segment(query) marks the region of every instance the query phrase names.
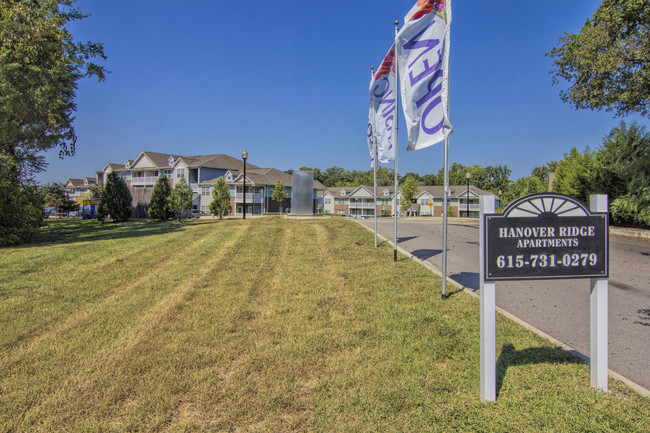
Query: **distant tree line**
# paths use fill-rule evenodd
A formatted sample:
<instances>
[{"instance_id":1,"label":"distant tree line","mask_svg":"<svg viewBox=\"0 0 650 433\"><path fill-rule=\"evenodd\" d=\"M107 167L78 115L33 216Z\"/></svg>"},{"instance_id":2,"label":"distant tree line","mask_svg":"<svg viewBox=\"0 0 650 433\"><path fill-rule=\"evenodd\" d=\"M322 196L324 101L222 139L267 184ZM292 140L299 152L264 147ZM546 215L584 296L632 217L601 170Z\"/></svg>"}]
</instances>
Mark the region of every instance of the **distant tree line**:
<instances>
[{"instance_id":1,"label":"distant tree line","mask_svg":"<svg viewBox=\"0 0 650 433\"><path fill-rule=\"evenodd\" d=\"M463 185L467 183L467 174L472 185L500 196L504 205L526 194L552 191L573 196L588 204L590 194L608 194L612 221L617 224L650 226L650 135L645 128L637 123L628 124L622 121L617 127L613 128L596 150L588 148L581 152L574 147L559 161L550 161L533 169L530 176L514 181L510 180L511 170L505 165L491 166L452 164L449 171L449 185ZM335 166L323 170L300 166L300 170L314 170L314 178L327 187L373 185L373 171L352 171ZM399 178L400 186L408 179L413 179L416 186L444 185L444 173L442 167L437 173L423 174L409 172ZM377 186L389 186L394 184L394 170L381 166L377 171Z\"/></svg>"}]
</instances>

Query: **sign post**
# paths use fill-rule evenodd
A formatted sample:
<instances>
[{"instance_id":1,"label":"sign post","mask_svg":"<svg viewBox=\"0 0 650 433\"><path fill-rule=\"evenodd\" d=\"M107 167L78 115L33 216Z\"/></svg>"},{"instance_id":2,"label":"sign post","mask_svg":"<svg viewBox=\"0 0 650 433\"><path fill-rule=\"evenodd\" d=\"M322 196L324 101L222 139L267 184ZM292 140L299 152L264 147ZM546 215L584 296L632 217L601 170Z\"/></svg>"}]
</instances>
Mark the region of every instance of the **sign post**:
<instances>
[{"instance_id":1,"label":"sign post","mask_svg":"<svg viewBox=\"0 0 650 433\"><path fill-rule=\"evenodd\" d=\"M495 362L495 280L509 280L591 278L590 308L591 312L591 386L601 391L607 391L608 299L608 204L606 195L594 195L590 196L591 210L572 197L555 193L543 193L524 196L511 203L502 214L494 214L494 196L481 196L480 246L481 360L481 398L485 401L496 401Z\"/></svg>"},{"instance_id":2,"label":"sign post","mask_svg":"<svg viewBox=\"0 0 650 433\"><path fill-rule=\"evenodd\" d=\"M495 298L496 286L495 282L486 281L485 258L486 250L480 247L480 375L481 379L480 392L481 399L486 402L492 402L496 400L496 305ZM495 209L495 201L494 196L480 196L480 238L482 241L485 237L486 224L483 215L493 213Z\"/></svg>"},{"instance_id":3,"label":"sign post","mask_svg":"<svg viewBox=\"0 0 650 433\"><path fill-rule=\"evenodd\" d=\"M600 391L607 392L608 388L608 278L591 278L590 307L590 360L591 364L590 375L590 383L592 387ZM593 212L608 212L608 197L605 195L590 195L590 210Z\"/></svg>"}]
</instances>

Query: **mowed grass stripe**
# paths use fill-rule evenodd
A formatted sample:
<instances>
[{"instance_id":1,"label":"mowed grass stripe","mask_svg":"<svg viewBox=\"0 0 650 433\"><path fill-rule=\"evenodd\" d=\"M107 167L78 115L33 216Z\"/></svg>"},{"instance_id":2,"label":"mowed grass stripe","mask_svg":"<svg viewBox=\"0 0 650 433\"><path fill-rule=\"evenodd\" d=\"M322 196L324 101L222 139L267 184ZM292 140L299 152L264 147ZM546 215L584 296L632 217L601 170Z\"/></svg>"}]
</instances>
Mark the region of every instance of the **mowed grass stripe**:
<instances>
[{"instance_id":1,"label":"mowed grass stripe","mask_svg":"<svg viewBox=\"0 0 650 433\"><path fill-rule=\"evenodd\" d=\"M242 229L229 230L213 224L213 233L205 232L210 226L196 226L197 232L189 231L183 244L173 239L169 249L178 249L184 253L161 268L151 267L147 268L148 273L131 284L127 284L124 291L107 303L102 299L95 305L89 305L81 315L61 328L61 332L51 338L41 338L34 350L23 353L19 363L14 362L3 364L3 373L18 379L21 386L12 390L3 385L1 400L10 400L12 404L25 409L34 406L39 411L43 409L43 399L51 396L56 389L58 394L66 394L61 388L61 381L75 387L74 375L90 375L96 368L94 361L102 351L111 350L113 344L129 333L133 326L152 309L156 308L162 300L174 293L184 281L203 269L193 264L204 262L207 256L213 255L235 236L241 236ZM98 278L96 284L111 284ZM32 419L39 419L38 412Z\"/></svg>"},{"instance_id":2,"label":"mowed grass stripe","mask_svg":"<svg viewBox=\"0 0 650 433\"><path fill-rule=\"evenodd\" d=\"M175 262L132 290L79 327L46 341L4 379L0 406L0 431L367 431L649 431L650 403L613 380L610 395L598 394L589 388L589 367L504 318L497 317L497 340L500 390L496 404L484 405L479 398L479 356L478 301L461 293L441 302L439 279L403 256L394 264L391 246L375 248L370 232L346 220L297 221L269 218L213 223L202 235L215 231L207 243L222 246L217 254L187 250L186 259L197 269L189 270ZM32 402L31 410L12 403L16 397ZM25 394L15 390L27 386Z\"/></svg>"},{"instance_id":3,"label":"mowed grass stripe","mask_svg":"<svg viewBox=\"0 0 650 433\"><path fill-rule=\"evenodd\" d=\"M125 242L123 238L96 241L93 246L89 242L37 247L33 247L38 253L28 254L29 258L22 260L16 258L17 252L32 252L27 247L10 249L12 259L0 258L2 281L0 285L0 295L4 307L0 312L0 323L6 331L0 339L0 348L9 348L30 338L49 331L52 325L61 321L63 317L83 310L87 304L94 303L101 297L109 297L122 286L140 278L156 266L163 266L170 254L165 253L166 248L172 255L190 236L184 229L161 236L150 236L137 243ZM82 256L85 264L79 263Z\"/></svg>"},{"instance_id":4,"label":"mowed grass stripe","mask_svg":"<svg viewBox=\"0 0 650 433\"><path fill-rule=\"evenodd\" d=\"M231 289L230 294L242 301L242 305L248 306L264 290L263 285L273 268L270 264L276 255L271 245L282 246L282 233L271 230L263 233L251 233L239 238L237 243L224 250L224 254L213 258L210 262L202 263L204 277L192 282L193 289L187 289L181 302L176 302L167 309L165 320L158 320L145 339L140 337L118 361L102 368L96 382L90 383L82 395L74 400L93 413L106 411L105 419L99 420L95 417L88 419L81 417L75 421L76 427L84 430L101 425L111 425L120 430L129 429L131 425L143 422L143 412L151 417L146 417L146 424L151 427L166 424L170 415L180 406L178 392L193 383L191 367L198 359L193 355L203 344L198 342L194 335L209 327L213 320L222 321L222 313L231 318L226 320L227 334L235 334L238 323L248 320L250 312L244 308L232 308L216 312L205 309L205 301L214 301L221 305L220 299L210 295L205 300L200 293L207 294L214 285L223 284L225 289ZM220 278L224 268L241 265L243 261L251 265L244 270L249 274L249 283L241 285ZM230 262L233 252L243 250L256 251L255 260ZM186 321L191 325L184 332L180 332ZM141 409L131 417L127 416L131 410ZM236 295L237 287L241 287L240 296ZM155 415L163 408L161 417ZM251 222L249 228L257 223ZM211 316L206 317L198 311ZM166 331L171 326L174 330ZM66 413L59 416L65 418ZM116 376L121 379L116 382Z\"/></svg>"},{"instance_id":5,"label":"mowed grass stripe","mask_svg":"<svg viewBox=\"0 0 650 433\"><path fill-rule=\"evenodd\" d=\"M185 261L188 252L193 249L202 248L204 244L219 232L214 231L208 236L204 235L205 227L200 230L196 230L193 237L187 234L184 243L173 237L168 238L160 237L147 242L144 246L140 245L138 260L130 260L115 267L119 269L120 274L118 279L113 273L102 274L101 270L80 269L79 273L84 275L84 287L91 287L98 292L102 293L104 297L96 296L92 303L77 300L77 304L83 304L71 309L67 316L48 317L49 321L35 324L29 329L25 331L15 330L15 324L3 316L2 322L8 332L3 337L12 339L3 344L13 349L0 353L0 360L5 365L10 364L23 354L29 351L31 347L39 344L43 339L56 337L73 327L82 324L103 305L114 303L117 299L128 294L134 289L149 281L151 277L170 267L172 263ZM113 257L113 262L117 261L124 262L120 257ZM161 250L169 250L170 254L160 254ZM48 307L64 309L60 304ZM39 275L33 275L29 277L37 281ZM27 299L29 291L23 289ZM59 291L66 291L63 286ZM30 302L39 302L35 300Z\"/></svg>"}]
</instances>

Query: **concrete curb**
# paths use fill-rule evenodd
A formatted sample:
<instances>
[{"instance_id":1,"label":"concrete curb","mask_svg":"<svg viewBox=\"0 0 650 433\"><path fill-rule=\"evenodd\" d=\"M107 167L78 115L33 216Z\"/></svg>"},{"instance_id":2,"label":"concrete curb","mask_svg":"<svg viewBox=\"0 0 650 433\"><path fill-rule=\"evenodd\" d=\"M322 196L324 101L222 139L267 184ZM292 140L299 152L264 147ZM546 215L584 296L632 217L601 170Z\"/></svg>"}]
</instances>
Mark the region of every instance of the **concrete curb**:
<instances>
[{"instance_id":1,"label":"concrete curb","mask_svg":"<svg viewBox=\"0 0 650 433\"><path fill-rule=\"evenodd\" d=\"M586 355L565 344L546 333L517 317L497 306L496 308L497 312L528 330L547 340L557 346L588 363L590 362L590 358ZM608 368L609 376L624 383L630 388L645 397L650 397L650 390L617 373ZM443 278L442 272L430 263L420 259L402 248L398 244L397 250L404 255L417 262L435 274ZM465 293L479 299L481 295L451 279L447 278L447 283L452 285L457 288L459 292ZM394 243L377 232L378 239L381 239L394 247ZM365 228L374 234L374 230L365 226L359 222L355 221L361 226Z\"/></svg>"},{"instance_id":2,"label":"concrete curb","mask_svg":"<svg viewBox=\"0 0 650 433\"><path fill-rule=\"evenodd\" d=\"M650 230L638 229L634 229L615 227L610 226L609 230L609 234L615 236L629 237L633 238L650 239Z\"/></svg>"}]
</instances>

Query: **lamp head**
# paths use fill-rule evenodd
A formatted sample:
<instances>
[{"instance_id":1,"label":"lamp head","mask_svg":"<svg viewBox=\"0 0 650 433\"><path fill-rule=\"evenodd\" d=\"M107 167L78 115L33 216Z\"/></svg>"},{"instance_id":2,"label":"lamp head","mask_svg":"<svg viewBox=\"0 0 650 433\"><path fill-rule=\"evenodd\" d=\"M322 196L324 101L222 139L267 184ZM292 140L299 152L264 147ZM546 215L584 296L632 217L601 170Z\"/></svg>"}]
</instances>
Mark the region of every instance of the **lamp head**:
<instances>
[{"instance_id":1,"label":"lamp head","mask_svg":"<svg viewBox=\"0 0 650 433\"><path fill-rule=\"evenodd\" d=\"M248 155L248 153L245 148L244 149L241 154L242 159L245 160L247 159Z\"/></svg>"}]
</instances>

